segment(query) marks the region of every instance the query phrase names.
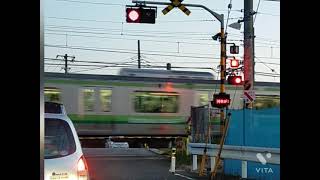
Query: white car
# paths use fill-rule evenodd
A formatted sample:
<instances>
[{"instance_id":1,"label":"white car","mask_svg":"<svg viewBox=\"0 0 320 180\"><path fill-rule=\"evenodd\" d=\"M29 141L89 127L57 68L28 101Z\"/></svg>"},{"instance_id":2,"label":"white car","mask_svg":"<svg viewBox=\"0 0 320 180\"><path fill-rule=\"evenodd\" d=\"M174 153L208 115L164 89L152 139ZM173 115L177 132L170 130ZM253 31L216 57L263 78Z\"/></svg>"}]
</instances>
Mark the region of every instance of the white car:
<instances>
[{"instance_id":1,"label":"white car","mask_svg":"<svg viewBox=\"0 0 320 180\"><path fill-rule=\"evenodd\" d=\"M87 164L82 151L81 145L79 140L75 129L72 122L65 113L63 105L58 103L46 102L45 111L45 147L44 158L45 180L61 179L70 180L89 180L89 172Z\"/></svg>"}]
</instances>

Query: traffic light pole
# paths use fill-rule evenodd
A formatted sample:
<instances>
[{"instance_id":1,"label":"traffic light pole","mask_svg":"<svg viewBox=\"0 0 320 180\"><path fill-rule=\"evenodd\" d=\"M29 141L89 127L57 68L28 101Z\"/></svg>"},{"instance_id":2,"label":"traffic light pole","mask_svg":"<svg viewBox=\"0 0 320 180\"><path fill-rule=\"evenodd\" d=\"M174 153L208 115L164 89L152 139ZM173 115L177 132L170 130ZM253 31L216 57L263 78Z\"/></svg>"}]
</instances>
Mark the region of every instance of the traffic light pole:
<instances>
[{"instance_id":1,"label":"traffic light pole","mask_svg":"<svg viewBox=\"0 0 320 180\"><path fill-rule=\"evenodd\" d=\"M221 46L220 50L221 48L220 58L221 56L220 65L220 93L225 93L225 89L226 69L226 39L224 31L224 16L223 14L219 14L213 11L205 6L198 4L183 4L184 6L189 7L197 7L202 8L209 12L211 14L217 19L219 20L221 27L220 32ZM132 3L147 5L145 4L167 5L172 5L172 3L161 2L145 1L141 1L133 0ZM224 112L224 108L221 108L220 121L221 122L220 127L220 132L223 132L225 123L224 121L225 117Z\"/></svg>"},{"instance_id":2,"label":"traffic light pole","mask_svg":"<svg viewBox=\"0 0 320 180\"><path fill-rule=\"evenodd\" d=\"M226 69L226 39L224 31L224 16L223 14L219 14L204 6L199 4L183 4L184 6L189 7L198 7L204 9L214 16L215 18L219 20L221 26L220 28L220 32L219 34L221 42L220 63L220 93L225 93L225 89ZM225 132L225 128L227 128L225 125L225 111L224 113L225 108L223 106L220 111L220 128L221 132ZM150 4L163 5L172 5L172 3L161 2L147 1L142 1L132 0L132 3L134 3L142 5ZM211 174L212 179L215 175L216 170L219 163L220 158L218 155L216 158L215 165L214 169ZM221 138L220 141L220 147L222 150L223 142L223 138Z\"/></svg>"}]
</instances>

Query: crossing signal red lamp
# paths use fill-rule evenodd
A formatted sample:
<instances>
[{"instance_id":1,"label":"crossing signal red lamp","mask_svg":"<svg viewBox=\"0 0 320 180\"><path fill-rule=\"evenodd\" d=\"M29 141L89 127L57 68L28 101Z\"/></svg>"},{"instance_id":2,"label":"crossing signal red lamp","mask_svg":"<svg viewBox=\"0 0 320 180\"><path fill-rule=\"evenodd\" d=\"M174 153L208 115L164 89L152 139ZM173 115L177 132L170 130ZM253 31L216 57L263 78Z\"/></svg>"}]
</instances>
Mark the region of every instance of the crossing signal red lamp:
<instances>
[{"instance_id":1,"label":"crossing signal red lamp","mask_svg":"<svg viewBox=\"0 0 320 180\"><path fill-rule=\"evenodd\" d=\"M239 65L239 60L235 59L230 59L230 64L231 68L238 68L240 64Z\"/></svg>"},{"instance_id":2,"label":"crossing signal red lamp","mask_svg":"<svg viewBox=\"0 0 320 180\"><path fill-rule=\"evenodd\" d=\"M229 106L231 101L230 96L230 94L222 93L218 93L220 94L214 94L213 97L213 101L211 101L211 103L212 107L223 108Z\"/></svg>"},{"instance_id":3,"label":"crossing signal red lamp","mask_svg":"<svg viewBox=\"0 0 320 180\"><path fill-rule=\"evenodd\" d=\"M229 76L228 79L228 84L235 85L242 85L243 84L242 77L243 76Z\"/></svg>"},{"instance_id":4,"label":"crossing signal red lamp","mask_svg":"<svg viewBox=\"0 0 320 180\"><path fill-rule=\"evenodd\" d=\"M155 24L156 12L156 7L138 6L127 6L126 9L126 22L129 23L142 23Z\"/></svg>"}]
</instances>

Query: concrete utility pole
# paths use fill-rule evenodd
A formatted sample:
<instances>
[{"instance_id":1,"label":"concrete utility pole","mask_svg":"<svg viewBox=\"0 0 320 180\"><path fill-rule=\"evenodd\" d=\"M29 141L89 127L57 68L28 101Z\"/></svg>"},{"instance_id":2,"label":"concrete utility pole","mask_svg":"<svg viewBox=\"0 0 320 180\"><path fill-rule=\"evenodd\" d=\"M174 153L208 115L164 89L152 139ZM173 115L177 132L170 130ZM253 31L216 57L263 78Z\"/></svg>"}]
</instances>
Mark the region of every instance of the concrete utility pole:
<instances>
[{"instance_id":1,"label":"concrete utility pole","mask_svg":"<svg viewBox=\"0 0 320 180\"><path fill-rule=\"evenodd\" d=\"M254 15L253 6L253 0L244 0L244 20L243 18L244 24L244 90L253 90L254 82L254 39L253 18L253 13ZM245 105L246 109L249 105L249 103Z\"/></svg>"},{"instance_id":2,"label":"concrete utility pole","mask_svg":"<svg viewBox=\"0 0 320 180\"><path fill-rule=\"evenodd\" d=\"M65 70L65 74L68 74L68 70L71 68L68 68L68 57L69 57L73 58L71 60L72 63L74 61L75 57L73 56L69 56L66 54L64 55L57 55L56 58L61 57L63 57L65 62L64 68L63 69Z\"/></svg>"}]
</instances>

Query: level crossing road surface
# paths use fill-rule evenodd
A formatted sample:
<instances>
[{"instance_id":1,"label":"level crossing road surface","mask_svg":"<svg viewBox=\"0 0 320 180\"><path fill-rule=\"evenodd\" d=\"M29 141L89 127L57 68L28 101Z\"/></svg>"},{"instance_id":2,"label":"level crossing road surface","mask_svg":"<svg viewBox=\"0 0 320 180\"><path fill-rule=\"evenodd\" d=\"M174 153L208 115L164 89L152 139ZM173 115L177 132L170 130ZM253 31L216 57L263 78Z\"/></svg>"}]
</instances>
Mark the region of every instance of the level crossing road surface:
<instances>
[{"instance_id":1,"label":"level crossing road surface","mask_svg":"<svg viewBox=\"0 0 320 180\"><path fill-rule=\"evenodd\" d=\"M191 178L180 176L177 174L175 175L169 171L170 167L170 158L165 156L159 155L144 148L131 148L127 149L121 148L83 148L83 151L88 164L90 176L90 180L183 180Z\"/></svg>"}]
</instances>

